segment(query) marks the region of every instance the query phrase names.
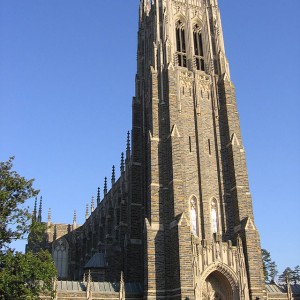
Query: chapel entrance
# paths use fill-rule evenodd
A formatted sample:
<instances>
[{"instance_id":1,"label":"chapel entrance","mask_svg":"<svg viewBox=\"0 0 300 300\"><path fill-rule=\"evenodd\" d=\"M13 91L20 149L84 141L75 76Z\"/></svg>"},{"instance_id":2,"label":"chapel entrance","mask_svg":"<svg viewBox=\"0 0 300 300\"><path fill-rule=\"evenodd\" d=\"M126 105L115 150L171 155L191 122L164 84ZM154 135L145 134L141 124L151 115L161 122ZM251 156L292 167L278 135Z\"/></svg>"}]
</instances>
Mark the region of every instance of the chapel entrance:
<instances>
[{"instance_id":1,"label":"chapel entrance","mask_svg":"<svg viewBox=\"0 0 300 300\"><path fill-rule=\"evenodd\" d=\"M234 299L233 292L233 290L227 278L221 273L217 271L214 271L208 276L203 284L202 289L202 299L205 300L230 300Z\"/></svg>"}]
</instances>

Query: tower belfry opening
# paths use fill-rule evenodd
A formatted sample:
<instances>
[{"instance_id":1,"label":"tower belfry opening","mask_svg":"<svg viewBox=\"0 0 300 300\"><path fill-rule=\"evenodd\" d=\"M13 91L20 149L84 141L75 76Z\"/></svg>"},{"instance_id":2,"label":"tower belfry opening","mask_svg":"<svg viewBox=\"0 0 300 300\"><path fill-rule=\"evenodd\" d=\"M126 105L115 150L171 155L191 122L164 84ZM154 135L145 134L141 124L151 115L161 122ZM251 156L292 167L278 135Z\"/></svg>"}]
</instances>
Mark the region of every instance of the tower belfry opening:
<instances>
[{"instance_id":1,"label":"tower belfry opening","mask_svg":"<svg viewBox=\"0 0 300 300\"><path fill-rule=\"evenodd\" d=\"M141 0L139 12L136 89L132 104L132 132L127 138L126 156L122 153L119 179L115 179L115 166L112 175L112 188L108 190L106 177L102 200L98 187L97 207L91 209L91 214L87 210L86 222L81 226L75 224L72 229L54 223L48 231L45 244L55 255L62 277L78 281L89 270L92 277L111 282L119 281L121 272L125 283L138 284L141 297L148 299L240 299L249 300L266 298L259 235L254 223L251 194L249 188L245 154L242 142L234 88L230 78L228 61L225 54L220 13L216 0Z\"/></svg>"}]
</instances>

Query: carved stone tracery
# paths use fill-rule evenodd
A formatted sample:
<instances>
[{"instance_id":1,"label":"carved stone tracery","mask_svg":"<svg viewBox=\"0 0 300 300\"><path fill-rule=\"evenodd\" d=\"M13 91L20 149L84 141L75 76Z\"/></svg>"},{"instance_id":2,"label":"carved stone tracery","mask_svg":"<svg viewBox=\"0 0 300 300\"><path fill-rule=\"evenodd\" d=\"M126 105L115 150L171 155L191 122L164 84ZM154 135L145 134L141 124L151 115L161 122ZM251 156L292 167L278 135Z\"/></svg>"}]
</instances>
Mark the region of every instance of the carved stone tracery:
<instances>
[{"instance_id":1,"label":"carved stone tracery","mask_svg":"<svg viewBox=\"0 0 300 300\"><path fill-rule=\"evenodd\" d=\"M247 276L243 251L240 239L237 246L232 246L230 242L214 241L208 242L204 239L201 244L198 238L192 237L193 261L193 265L195 277L195 295L196 299L216 299L229 300L242 299L249 300L248 293L249 295L248 289ZM212 287L215 285L213 284L214 276L220 281L220 285L224 284L223 291ZM224 290L227 292L223 294ZM216 274L213 276L210 274Z\"/></svg>"},{"instance_id":2,"label":"carved stone tracery","mask_svg":"<svg viewBox=\"0 0 300 300\"><path fill-rule=\"evenodd\" d=\"M210 91L211 87L211 81L210 76L206 75L201 75L197 74L196 77L197 84L200 89L204 92L206 92Z\"/></svg>"},{"instance_id":3,"label":"carved stone tracery","mask_svg":"<svg viewBox=\"0 0 300 300\"><path fill-rule=\"evenodd\" d=\"M180 72L180 76L179 74L180 80L180 86L182 87L191 88L193 85L194 80L193 75L193 73L191 72Z\"/></svg>"}]
</instances>

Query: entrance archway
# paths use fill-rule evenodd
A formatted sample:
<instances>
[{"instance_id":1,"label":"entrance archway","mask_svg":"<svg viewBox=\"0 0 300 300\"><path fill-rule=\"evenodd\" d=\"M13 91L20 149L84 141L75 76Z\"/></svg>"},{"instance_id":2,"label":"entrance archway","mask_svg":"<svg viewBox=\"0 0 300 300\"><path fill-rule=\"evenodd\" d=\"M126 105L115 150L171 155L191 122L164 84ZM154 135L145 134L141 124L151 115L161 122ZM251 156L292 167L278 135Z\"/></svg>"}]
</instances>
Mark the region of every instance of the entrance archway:
<instances>
[{"instance_id":1,"label":"entrance archway","mask_svg":"<svg viewBox=\"0 0 300 300\"><path fill-rule=\"evenodd\" d=\"M202 299L205 300L230 300L235 299L234 291L229 281L226 277L226 276L219 272L219 271L215 271L211 273L210 273L204 282L202 286Z\"/></svg>"}]
</instances>

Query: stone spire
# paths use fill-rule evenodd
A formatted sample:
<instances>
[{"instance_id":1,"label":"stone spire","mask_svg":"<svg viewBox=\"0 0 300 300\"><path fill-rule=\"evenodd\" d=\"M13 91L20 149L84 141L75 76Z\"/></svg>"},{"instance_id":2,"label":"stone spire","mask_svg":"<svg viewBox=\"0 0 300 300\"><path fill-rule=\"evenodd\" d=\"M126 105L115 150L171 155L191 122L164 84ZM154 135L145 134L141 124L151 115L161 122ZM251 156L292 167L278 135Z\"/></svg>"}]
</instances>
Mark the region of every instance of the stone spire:
<instances>
[{"instance_id":1,"label":"stone spire","mask_svg":"<svg viewBox=\"0 0 300 300\"><path fill-rule=\"evenodd\" d=\"M90 283L91 283L92 279L91 277L91 273L90 268L88 272L88 277L87 282Z\"/></svg>"},{"instance_id":2,"label":"stone spire","mask_svg":"<svg viewBox=\"0 0 300 300\"><path fill-rule=\"evenodd\" d=\"M115 167L113 164L112 168L112 172L111 183L113 185L115 182Z\"/></svg>"},{"instance_id":3,"label":"stone spire","mask_svg":"<svg viewBox=\"0 0 300 300\"><path fill-rule=\"evenodd\" d=\"M124 280L123 271L121 271L120 281L119 296L119 300L123 300L127 299L125 297L125 285Z\"/></svg>"},{"instance_id":4,"label":"stone spire","mask_svg":"<svg viewBox=\"0 0 300 300\"><path fill-rule=\"evenodd\" d=\"M127 138L126 153L126 159L129 159L130 157L130 133L128 130L127 134Z\"/></svg>"},{"instance_id":5,"label":"stone spire","mask_svg":"<svg viewBox=\"0 0 300 300\"><path fill-rule=\"evenodd\" d=\"M94 196L92 196L91 201L91 214L94 210Z\"/></svg>"},{"instance_id":6,"label":"stone spire","mask_svg":"<svg viewBox=\"0 0 300 300\"><path fill-rule=\"evenodd\" d=\"M32 218L33 221L36 221L37 219L37 198L36 196L35 201L34 208Z\"/></svg>"},{"instance_id":7,"label":"stone spire","mask_svg":"<svg viewBox=\"0 0 300 300\"><path fill-rule=\"evenodd\" d=\"M88 219L89 215L88 203L87 205L86 203L86 211L85 215L86 221Z\"/></svg>"},{"instance_id":8,"label":"stone spire","mask_svg":"<svg viewBox=\"0 0 300 300\"><path fill-rule=\"evenodd\" d=\"M123 173L125 169L124 166L124 152L122 152L121 155L121 160L120 169L121 175Z\"/></svg>"},{"instance_id":9,"label":"stone spire","mask_svg":"<svg viewBox=\"0 0 300 300\"><path fill-rule=\"evenodd\" d=\"M73 221L73 230L76 229L77 225L77 219L76 210L74 210Z\"/></svg>"},{"instance_id":10,"label":"stone spire","mask_svg":"<svg viewBox=\"0 0 300 300\"><path fill-rule=\"evenodd\" d=\"M48 216L47 223L49 227L51 223L51 208L49 208L48 211Z\"/></svg>"},{"instance_id":11,"label":"stone spire","mask_svg":"<svg viewBox=\"0 0 300 300\"><path fill-rule=\"evenodd\" d=\"M104 180L104 197L107 193L107 177L105 177Z\"/></svg>"},{"instance_id":12,"label":"stone spire","mask_svg":"<svg viewBox=\"0 0 300 300\"><path fill-rule=\"evenodd\" d=\"M97 205L99 205L101 201L100 191L100 187L98 187L97 194Z\"/></svg>"},{"instance_id":13,"label":"stone spire","mask_svg":"<svg viewBox=\"0 0 300 300\"><path fill-rule=\"evenodd\" d=\"M40 198L39 209L38 218L38 222L41 222L42 220L42 195Z\"/></svg>"},{"instance_id":14,"label":"stone spire","mask_svg":"<svg viewBox=\"0 0 300 300\"><path fill-rule=\"evenodd\" d=\"M88 272L87 284L86 291L86 295L87 299L92 299L92 280L90 268Z\"/></svg>"}]
</instances>

